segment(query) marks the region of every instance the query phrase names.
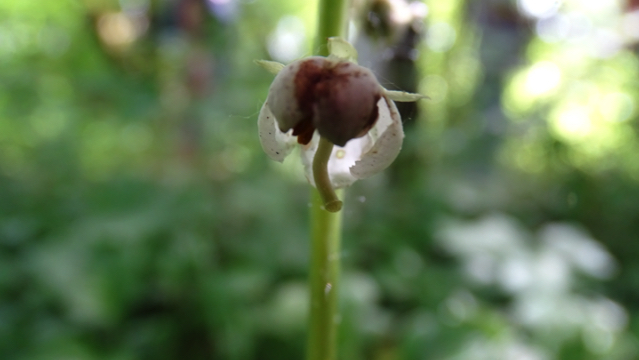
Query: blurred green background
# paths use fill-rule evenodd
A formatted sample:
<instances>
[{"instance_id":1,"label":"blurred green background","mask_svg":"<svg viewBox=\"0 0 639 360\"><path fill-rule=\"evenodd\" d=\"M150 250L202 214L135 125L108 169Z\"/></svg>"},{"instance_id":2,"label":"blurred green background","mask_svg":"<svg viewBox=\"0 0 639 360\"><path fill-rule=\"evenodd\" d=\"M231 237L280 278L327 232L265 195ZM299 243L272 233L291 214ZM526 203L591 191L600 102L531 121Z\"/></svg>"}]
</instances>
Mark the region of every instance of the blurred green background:
<instances>
[{"instance_id":1,"label":"blurred green background","mask_svg":"<svg viewBox=\"0 0 639 360\"><path fill-rule=\"evenodd\" d=\"M0 359L302 359L304 353L307 304L308 218L309 189L296 154L281 165L267 159L257 140L256 118L273 76L253 64L254 58L287 62L312 53L317 1L251 0L1 0L0 5ZM407 359L467 360L636 359L639 353L639 2L634 0L527 0L443 1L357 0L351 12L350 38L360 50L360 63L373 67L384 86L425 93L431 99L403 109L407 134L401 155L391 168L348 189L344 218L342 308L339 358L384 360Z\"/></svg>"}]
</instances>

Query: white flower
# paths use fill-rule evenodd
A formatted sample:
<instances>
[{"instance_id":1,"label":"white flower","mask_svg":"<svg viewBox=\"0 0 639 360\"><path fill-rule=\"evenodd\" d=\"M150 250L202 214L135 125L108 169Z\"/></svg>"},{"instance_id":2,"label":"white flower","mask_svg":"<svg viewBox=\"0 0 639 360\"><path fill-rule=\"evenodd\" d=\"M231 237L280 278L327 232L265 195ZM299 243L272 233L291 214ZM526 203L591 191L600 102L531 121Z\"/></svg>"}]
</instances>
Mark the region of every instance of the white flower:
<instances>
[{"instance_id":1,"label":"white flower","mask_svg":"<svg viewBox=\"0 0 639 360\"><path fill-rule=\"evenodd\" d=\"M330 38L328 44L330 53L328 57L313 56L296 61L288 65L267 61L257 61L258 64L277 75L270 87L268 97L260 112L258 120L259 137L264 150L272 159L282 162L298 143L301 147L302 160L309 183L316 186L312 163L321 137L334 144L328 163L328 175L332 188L347 187L357 180L369 177L383 170L392 163L400 151L404 135L401 118L394 101L415 101L425 97L421 95L384 89L369 70L356 64L357 51L347 42L339 38Z\"/></svg>"}]
</instances>

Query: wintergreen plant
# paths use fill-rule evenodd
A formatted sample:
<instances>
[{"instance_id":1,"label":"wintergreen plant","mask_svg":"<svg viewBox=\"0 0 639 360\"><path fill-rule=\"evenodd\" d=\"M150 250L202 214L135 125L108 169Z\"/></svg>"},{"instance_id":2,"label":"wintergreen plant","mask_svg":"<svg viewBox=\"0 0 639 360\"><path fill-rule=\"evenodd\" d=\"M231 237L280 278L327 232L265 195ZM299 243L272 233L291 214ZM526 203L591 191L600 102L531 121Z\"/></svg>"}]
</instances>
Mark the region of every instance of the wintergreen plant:
<instances>
[{"instance_id":1,"label":"wintergreen plant","mask_svg":"<svg viewBox=\"0 0 639 360\"><path fill-rule=\"evenodd\" d=\"M311 255L309 281L310 285L310 308L307 360L334 360L336 356L337 329L339 322L338 296L340 264L341 222L342 202L335 191L350 185L359 179L367 178L387 168L396 158L401 148L404 135L401 118L394 101L415 101L425 96L403 92L387 90L381 86L371 71L357 64L357 52L353 46L343 39L346 16L347 0L320 0L317 45L321 56L312 56L295 61L288 65L262 60L255 62L276 75L258 118L258 127L261 146L270 158L282 162L299 143L306 176L309 182L318 191L313 191L311 213Z\"/></svg>"},{"instance_id":2,"label":"wintergreen plant","mask_svg":"<svg viewBox=\"0 0 639 360\"><path fill-rule=\"evenodd\" d=\"M308 359L333 359L335 355L335 337L338 318L337 284L339 276L339 257L341 218L335 213L341 211L342 203L334 190L349 186L356 181L376 174L388 167L399 153L404 135L401 118L394 101L415 101L421 99L423 95L388 90L381 86L372 72L356 63L358 53L353 46L339 37L329 37L327 42L328 56L313 56L298 60L288 65L262 60L255 62L276 75L258 118L259 137L263 149L271 159L282 162L297 145L301 146L301 157L307 179L317 190L313 197L312 219L311 290L311 307Z\"/></svg>"},{"instance_id":3,"label":"wintergreen plant","mask_svg":"<svg viewBox=\"0 0 639 360\"><path fill-rule=\"evenodd\" d=\"M314 56L298 60L288 65L262 60L257 63L276 75L258 118L259 135L263 150L274 160L282 162L298 143L301 147L302 160L308 182L317 188L324 201L325 209L331 212L340 211L342 204L335 194L334 189L347 187L359 179L367 178L385 169L395 160L401 148L404 135L401 118L394 101L415 101L425 96L404 92L387 90L381 86L372 72L356 63L357 52L353 46L339 37L330 37L328 41L329 57Z\"/></svg>"}]
</instances>

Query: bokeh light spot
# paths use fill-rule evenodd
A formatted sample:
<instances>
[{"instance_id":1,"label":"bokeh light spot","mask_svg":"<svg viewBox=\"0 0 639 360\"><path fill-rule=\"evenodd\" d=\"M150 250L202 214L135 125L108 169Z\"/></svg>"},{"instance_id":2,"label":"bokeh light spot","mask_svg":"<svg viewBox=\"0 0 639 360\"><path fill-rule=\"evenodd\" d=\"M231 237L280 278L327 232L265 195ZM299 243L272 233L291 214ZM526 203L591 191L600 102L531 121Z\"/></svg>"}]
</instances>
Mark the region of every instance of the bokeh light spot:
<instances>
[{"instance_id":1,"label":"bokeh light spot","mask_svg":"<svg viewBox=\"0 0 639 360\"><path fill-rule=\"evenodd\" d=\"M605 59L612 57L622 49L623 45L623 39L617 31L610 29L599 29L594 32L594 35L591 40L592 46L588 48L592 57Z\"/></svg>"},{"instance_id":2,"label":"bokeh light spot","mask_svg":"<svg viewBox=\"0 0 639 360\"><path fill-rule=\"evenodd\" d=\"M558 86L561 81L561 71L557 65L548 61L543 61L538 63L537 63L530 68L526 77L525 88L530 95L537 96L547 94Z\"/></svg>"},{"instance_id":3,"label":"bokeh light spot","mask_svg":"<svg viewBox=\"0 0 639 360\"><path fill-rule=\"evenodd\" d=\"M605 120L611 122L621 122L626 120L631 117L635 109L635 105L633 99L628 94L620 92L615 92L603 96L599 103L599 111Z\"/></svg>"},{"instance_id":4,"label":"bokeh light spot","mask_svg":"<svg viewBox=\"0 0 639 360\"><path fill-rule=\"evenodd\" d=\"M593 129L593 127L587 107L573 105L559 111L557 115L553 118L552 126L558 135L567 140L574 140L581 138L590 134Z\"/></svg>"},{"instance_id":5,"label":"bokeh light spot","mask_svg":"<svg viewBox=\"0 0 639 360\"><path fill-rule=\"evenodd\" d=\"M287 63L300 57L304 54L306 45L305 26L301 19L295 16L285 16L280 19L274 32L269 36L267 45L269 53L274 60Z\"/></svg>"},{"instance_id":6,"label":"bokeh light spot","mask_svg":"<svg viewBox=\"0 0 639 360\"><path fill-rule=\"evenodd\" d=\"M544 41L549 43L556 42L562 40L567 37L570 29L570 23L567 17L562 15L557 14L557 15L541 19L537 21L536 26L536 32L539 37Z\"/></svg>"},{"instance_id":7,"label":"bokeh light spot","mask_svg":"<svg viewBox=\"0 0 639 360\"><path fill-rule=\"evenodd\" d=\"M639 10L635 10L624 15L622 19L622 26L624 34L629 38L639 40Z\"/></svg>"},{"instance_id":8,"label":"bokeh light spot","mask_svg":"<svg viewBox=\"0 0 639 360\"><path fill-rule=\"evenodd\" d=\"M456 40L457 35L455 30L449 23L443 22L436 22L429 27L427 33L426 40L426 44L428 48L435 52L445 52L449 50L454 44Z\"/></svg>"},{"instance_id":9,"label":"bokeh light spot","mask_svg":"<svg viewBox=\"0 0 639 360\"><path fill-rule=\"evenodd\" d=\"M101 16L98 22L98 32L101 38L107 45L117 47L128 45L134 41L136 37L136 31L134 22L124 13L111 13Z\"/></svg>"},{"instance_id":10,"label":"bokeh light spot","mask_svg":"<svg viewBox=\"0 0 639 360\"><path fill-rule=\"evenodd\" d=\"M562 2L558 0L519 0L518 3L520 11L524 14L531 17L542 18L548 17L556 13L559 8Z\"/></svg>"}]
</instances>

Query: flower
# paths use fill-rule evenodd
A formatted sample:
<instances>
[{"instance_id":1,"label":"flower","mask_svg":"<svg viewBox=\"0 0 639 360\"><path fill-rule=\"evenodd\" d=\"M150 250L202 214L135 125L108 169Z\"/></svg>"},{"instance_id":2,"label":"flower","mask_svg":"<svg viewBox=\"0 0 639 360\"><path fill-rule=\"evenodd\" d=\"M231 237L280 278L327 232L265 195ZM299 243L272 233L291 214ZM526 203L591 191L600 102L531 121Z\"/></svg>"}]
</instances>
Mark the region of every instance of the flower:
<instances>
[{"instance_id":1,"label":"flower","mask_svg":"<svg viewBox=\"0 0 639 360\"><path fill-rule=\"evenodd\" d=\"M262 147L269 157L281 163L299 143L307 180L315 187L319 175L313 173L313 163L322 141L334 144L328 160L327 170L331 188L342 188L350 185L357 180L369 177L383 170L391 164L399 153L404 135L401 118L394 101L415 101L425 97L418 94L387 90L381 86L372 72L356 63L357 52L349 43L339 38L330 38L328 44L330 53L328 57L313 56L295 61L288 65L262 60L257 63L277 76L270 87L268 97L261 109L258 119L259 136Z\"/></svg>"}]
</instances>

